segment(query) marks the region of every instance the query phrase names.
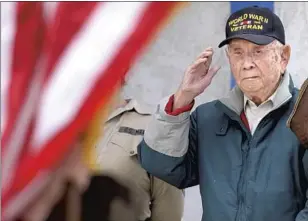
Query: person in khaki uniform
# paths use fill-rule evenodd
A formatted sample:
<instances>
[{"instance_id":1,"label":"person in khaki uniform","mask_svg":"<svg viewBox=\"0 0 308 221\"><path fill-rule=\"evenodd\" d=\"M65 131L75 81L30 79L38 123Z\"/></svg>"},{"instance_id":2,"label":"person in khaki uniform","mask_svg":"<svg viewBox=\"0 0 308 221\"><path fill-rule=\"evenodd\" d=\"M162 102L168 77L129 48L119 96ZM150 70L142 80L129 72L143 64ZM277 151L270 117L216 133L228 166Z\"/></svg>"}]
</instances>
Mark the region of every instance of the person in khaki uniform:
<instances>
[{"instance_id":1,"label":"person in khaki uniform","mask_svg":"<svg viewBox=\"0 0 308 221\"><path fill-rule=\"evenodd\" d=\"M138 161L137 148L143 137L144 131L151 117L153 110L150 106L139 103L135 100L124 100L120 98L117 103L118 105L110 115L102 128L103 134L96 147L98 155L98 162L103 173L108 175L116 179L121 183L129 187L132 193L132 197L134 201L137 215L140 221L150 220L153 221L179 221L182 219L184 204L184 192L181 190L163 181L148 174L140 165ZM132 210L124 205L114 202L111 211L112 220L116 221L125 220L129 216L131 216Z\"/></svg>"}]
</instances>

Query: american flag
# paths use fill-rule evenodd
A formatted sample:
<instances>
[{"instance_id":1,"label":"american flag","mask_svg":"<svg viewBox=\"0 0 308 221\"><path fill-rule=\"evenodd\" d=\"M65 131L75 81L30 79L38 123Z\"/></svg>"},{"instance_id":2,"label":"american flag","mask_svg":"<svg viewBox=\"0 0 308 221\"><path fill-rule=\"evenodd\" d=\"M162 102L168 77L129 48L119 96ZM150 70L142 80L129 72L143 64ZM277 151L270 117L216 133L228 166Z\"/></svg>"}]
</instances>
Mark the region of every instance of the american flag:
<instances>
[{"instance_id":1,"label":"american flag","mask_svg":"<svg viewBox=\"0 0 308 221\"><path fill-rule=\"evenodd\" d=\"M14 220L44 187L49 180L49 175L70 150L72 144L86 127L94 113L108 102L117 89L116 85L125 74L131 65L154 36L161 26L173 13L179 4L174 2L49 2L1 2L1 139L2 211L2 218L6 221Z\"/></svg>"},{"instance_id":2,"label":"american flag","mask_svg":"<svg viewBox=\"0 0 308 221\"><path fill-rule=\"evenodd\" d=\"M252 24L252 21L251 20L247 20L242 22L241 21L240 25L245 25Z\"/></svg>"}]
</instances>

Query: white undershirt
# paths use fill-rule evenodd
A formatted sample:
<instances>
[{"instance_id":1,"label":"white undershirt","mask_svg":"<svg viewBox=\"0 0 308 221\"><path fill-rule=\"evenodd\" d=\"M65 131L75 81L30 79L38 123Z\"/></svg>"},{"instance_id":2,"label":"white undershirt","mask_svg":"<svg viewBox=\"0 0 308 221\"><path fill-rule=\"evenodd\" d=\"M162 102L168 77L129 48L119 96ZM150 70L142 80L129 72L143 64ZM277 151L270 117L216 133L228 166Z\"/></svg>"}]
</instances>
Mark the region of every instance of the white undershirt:
<instances>
[{"instance_id":1,"label":"white undershirt","mask_svg":"<svg viewBox=\"0 0 308 221\"><path fill-rule=\"evenodd\" d=\"M263 118L269 113L275 109L279 108L282 105L289 100L292 96L289 90L290 76L289 74L285 74L282 78L280 83L276 91L268 99L258 106L254 104L255 103L250 100L249 100L247 96L244 95L244 110L246 117L248 121L251 132L253 135L257 127Z\"/></svg>"},{"instance_id":2,"label":"white undershirt","mask_svg":"<svg viewBox=\"0 0 308 221\"><path fill-rule=\"evenodd\" d=\"M248 121L251 133L251 134L255 134L254 133L257 128L257 127L263 118L274 109L274 101L273 101L276 95L277 91L274 94L261 104L258 106L252 101L248 99L248 97L244 95L244 109L246 117Z\"/></svg>"}]
</instances>

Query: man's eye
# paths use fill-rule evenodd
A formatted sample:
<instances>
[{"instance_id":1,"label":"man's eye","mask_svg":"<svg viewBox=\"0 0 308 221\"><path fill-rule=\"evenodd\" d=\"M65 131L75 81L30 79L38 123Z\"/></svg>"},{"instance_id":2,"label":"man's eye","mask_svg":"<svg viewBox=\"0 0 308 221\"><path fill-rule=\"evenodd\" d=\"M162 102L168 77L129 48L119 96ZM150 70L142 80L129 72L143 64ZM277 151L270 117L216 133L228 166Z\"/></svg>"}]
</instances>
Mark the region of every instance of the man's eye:
<instances>
[{"instance_id":1,"label":"man's eye","mask_svg":"<svg viewBox=\"0 0 308 221\"><path fill-rule=\"evenodd\" d=\"M256 54L260 54L264 51L260 50L256 50L255 52Z\"/></svg>"},{"instance_id":2,"label":"man's eye","mask_svg":"<svg viewBox=\"0 0 308 221\"><path fill-rule=\"evenodd\" d=\"M235 51L234 54L237 55L241 55L243 53L239 51Z\"/></svg>"}]
</instances>

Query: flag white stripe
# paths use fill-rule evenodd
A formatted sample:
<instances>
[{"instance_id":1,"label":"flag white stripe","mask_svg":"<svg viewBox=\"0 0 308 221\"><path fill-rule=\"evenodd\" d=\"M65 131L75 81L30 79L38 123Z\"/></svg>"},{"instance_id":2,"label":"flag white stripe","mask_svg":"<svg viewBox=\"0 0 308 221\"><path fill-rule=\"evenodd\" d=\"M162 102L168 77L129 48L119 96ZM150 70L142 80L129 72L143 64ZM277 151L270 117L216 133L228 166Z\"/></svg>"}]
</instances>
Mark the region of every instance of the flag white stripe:
<instances>
[{"instance_id":1,"label":"flag white stripe","mask_svg":"<svg viewBox=\"0 0 308 221\"><path fill-rule=\"evenodd\" d=\"M13 131L12 132L6 147L6 151L3 153L3 157L2 172L3 170L2 178L3 182L1 187L4 192L8 186L9 186L15 173L15 169L17 165L17 161L25 142L27 131L32 118L35 112L37 105L37 101L39 98L40 93L43 80L43 75L37 70L41 70L42 61L39 61L39 66L38 64L35 70L35 74L30 84L33 87L30 87L28 93L24 96L26 97L25 101L22 105L18 114L16 123Z\"/></svg>"},{"instance_id":2,"label":"flag white stripe","mask_svg":"<svg viewBox=\"0 0 308 221\"><path fill-rule=\"evenodd\" d=\"M44 57L40 57L35 68L33 76L31 80L30 85L32 85L24 96L25 96L24 102L22 103L16 118L17 118L14 127L6 145L6 151L2 152L3 156L2 169L2 181L1 191L5 192L10 185L12 181L13 175L15 174L15 170L18 165L17 162L21 152L21 150L24 146L27 132L29 125L34 114L37 106L37 101L39 98L43 80L43 76L41 72L42 68L44 64ZM16 22L17 12L17 4L14 4L15 10L10 12L14 19L13 18L14 23ZM12 45L10 49L12 54L13 50L14 36L17 30L14 24L14 29L13 33L10 37L11 39ZM12 61L10 61L10 69L8 69L8 75L11 76L12 72L11 73L12 65Z\"/></svg>"},{"instance_id":3,"label":"flag white stripe","mask_svg":"<svg viewBox=\"0 0 308 221\"><path fill-rule=\"evenodd\" d=\"M40 194L44 187L50 182L52 177L50 173L42 171L40 171L40 173L21 191L15 196L11 198L7 205L7 206L2 210L6 212L2 214L3 216L3 220L9 221L14 220L20 216L20 213L31 200Z\"/></svg>"},{"instance_id":4,"label":"flag white stripe","mask_svg":"<svg viewBox=\"0 0 308 221\"><path fill-rule=\"evenodd\" d=\"M54 19L58 6L60 2L53 2L49 1L47 2L42 2L43 6L44 18L48 26L51 23L53 23Z\"/></svg>"},{"instance_id":5,"label":"flag white stripe","mask_svg":"<svg viewBox=\"0 0 308 221\"><path fill-rule=\"evenodd\" d=\"M102 71L107 68L110 62L114 60L114 57L135 28L139 21L141 16L149 2L103 2L105 3L97 6L81 30L75 37L62 56L46 86L40 105L40 109L37 122L33 146L37 147L33 151L39 151L39 148L66 125L73 120L88 94Z\"/></svg>"}]
</instances>

